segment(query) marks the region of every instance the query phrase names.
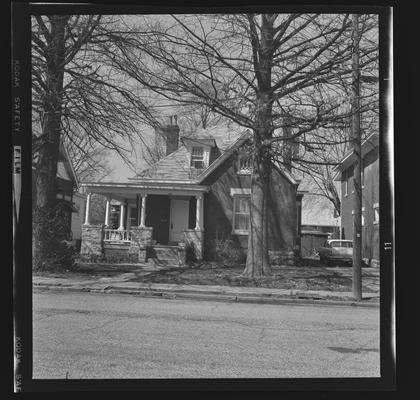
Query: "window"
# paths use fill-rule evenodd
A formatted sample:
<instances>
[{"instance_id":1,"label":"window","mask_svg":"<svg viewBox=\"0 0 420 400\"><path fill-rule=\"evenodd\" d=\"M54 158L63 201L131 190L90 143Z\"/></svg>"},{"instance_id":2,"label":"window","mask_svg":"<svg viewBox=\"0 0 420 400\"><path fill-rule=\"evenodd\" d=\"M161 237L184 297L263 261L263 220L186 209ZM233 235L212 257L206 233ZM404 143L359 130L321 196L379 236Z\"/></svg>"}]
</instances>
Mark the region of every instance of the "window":
<instances>
[{"instance_id":1,"label":"window","mask_svg":"<svg viewBox=\"0 0 420 400\"><path fill-rule=\"evenodd\" d=\"M249 225L250 223L249 218L250 220L249 213L249 196L234 196L233 225L233 230L237 233L248 234Z\"/></svg>"},{"instance_id":2,"label":"window","mask_svg":"<svg viewBox=\"0 0 420 400\"><path fill-rule=\"evenodd\" d=\"M374 212L373 219L373 223L375 224L379 224L379 203L375 203L373 207Z\"/></svg>"},{"instance_id":3,"label":"window","mask_svg":"<svg viewBox=\"0 0 420 400\"><path fill-rule=\"evenodd\" d=\"M191 158L191 166L197 169L203 169L204 167L204 151L203 147L192 147Z\"/></svg>"}]
</instances>

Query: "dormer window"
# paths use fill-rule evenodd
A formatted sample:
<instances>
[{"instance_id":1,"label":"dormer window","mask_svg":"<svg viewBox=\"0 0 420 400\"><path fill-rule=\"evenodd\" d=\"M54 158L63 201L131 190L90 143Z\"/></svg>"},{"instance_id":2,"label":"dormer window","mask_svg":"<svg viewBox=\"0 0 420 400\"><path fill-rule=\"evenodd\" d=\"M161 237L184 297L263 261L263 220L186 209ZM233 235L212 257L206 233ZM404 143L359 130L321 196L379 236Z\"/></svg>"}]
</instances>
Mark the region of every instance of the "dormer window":
<instances>
[{"instance_id":1,"label":"dormer window","mask_svg":"<svg viewBox=\"0 0 420 400\"><path fill-rule=\"evenodd\" d=\"M204 158L204 148L202 147L194 146L192 147L191 156L191 166L197 169L202 169L205 167Z\"/></svg>"}]
</instances>

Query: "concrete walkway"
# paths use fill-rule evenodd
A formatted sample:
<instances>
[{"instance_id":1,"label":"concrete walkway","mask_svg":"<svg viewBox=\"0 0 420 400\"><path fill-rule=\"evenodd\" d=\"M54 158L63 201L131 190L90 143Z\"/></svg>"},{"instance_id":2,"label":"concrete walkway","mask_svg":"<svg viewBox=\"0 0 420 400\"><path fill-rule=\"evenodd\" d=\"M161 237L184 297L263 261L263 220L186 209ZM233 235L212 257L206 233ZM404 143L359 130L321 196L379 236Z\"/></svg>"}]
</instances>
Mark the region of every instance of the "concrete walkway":
<instances>
[{"instance_id":1,"label":"concrete walkway","mask_svg":"<svg viewBox=\"0 0 420 400\"><path fill-rule=\"evenodd\" d=\"M253 303L274 304L285 304L289 303L300 304L311 304L342 305L379 307L379 295L376 291L363 293L363 300L357 303L353 298L351 292L342 292L310 290L305 291L297 290L254 287L240 287L170 284L134 282L130 280L139 275L139 269L134 272L128 272L109 277L94 276L78 277L65 277L33 276L33 290L65 290L86 292L115 293L127 294L150 297L181 298L188 298L200 300L249 302ZM140 268L146 276L151 270Z\"/></svg>"}]
</instances>

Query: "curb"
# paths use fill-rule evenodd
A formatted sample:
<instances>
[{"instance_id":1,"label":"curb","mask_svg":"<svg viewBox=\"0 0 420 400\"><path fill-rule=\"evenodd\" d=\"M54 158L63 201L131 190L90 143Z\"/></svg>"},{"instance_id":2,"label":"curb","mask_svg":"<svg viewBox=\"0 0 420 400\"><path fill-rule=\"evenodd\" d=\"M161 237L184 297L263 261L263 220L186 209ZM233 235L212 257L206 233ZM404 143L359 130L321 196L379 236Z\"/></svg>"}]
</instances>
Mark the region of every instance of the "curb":
<instances>
[{"instance_id":1,"label":"curb","mask_svg":"<svg viewBox=\"0 0 420 400\"><path fill-rule=\"evenodd\" d=\"M312 305L335 306L345 306L379 308L379 302L359 302L352 300L330 300L322 298L302 298L280 297L256 296L252 294L246 293L239 295L215 293L203 293L195 291L178 291L147 288L121 288L109 286L101 289L97 288L50 285L34 284L32 290L39 291L60 291L83 292L110 294L121 294L134 295L142 297L172 299L190 299L208 301L218 301L259 304L288 305Z\"/></svg>"}]
</instances>

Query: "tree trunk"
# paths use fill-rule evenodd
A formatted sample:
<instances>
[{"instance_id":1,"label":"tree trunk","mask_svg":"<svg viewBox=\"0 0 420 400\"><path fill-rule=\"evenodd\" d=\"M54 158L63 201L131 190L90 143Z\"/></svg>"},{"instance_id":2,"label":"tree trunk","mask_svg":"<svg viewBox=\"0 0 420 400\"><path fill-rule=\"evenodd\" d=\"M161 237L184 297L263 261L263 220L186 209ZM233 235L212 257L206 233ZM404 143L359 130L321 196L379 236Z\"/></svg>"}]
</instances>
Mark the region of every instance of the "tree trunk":
<instances>
[{"instance_id":1,"label":"tree trunk","mask_svg":"<svg viewBox=\"0 0 420 400\"><path fill-rule=\"evenodd\" d=\"M59 153L61 126L61 115L63 88L65 41L64 36L66 23L69 17L65 16L52 16L50 20L51 26L51 37L45 55L47 61L46 84L48 91L44 99L44 122L42 128L41 144L38 155L37 170L35 174L36 186L36 195L35 208L33 212L33 268L38 268L48 254L51 249L49 220L53 218L55 204L57 165Z\"/></svg>"},{"instance_id":2,"label":"tree trunk","mask_svg":"<svg viewBox=\"0 0 420 400\"><path fill-rule=\"evenodd\" d=\"M269 185L271 170L271 138L273 133L272 120L273 95L271 87L271 76L273 52L272 46L274 34L273 25L274 20L271 16L263 14L262 19L259 46L255 47L254 66L258 82L257 105L254 134L253 169L251 185L250 214L250 226L248 235L248 250L245 269L242 275L250 277L269 275L271 272L268 247L268 203ZM259 57L255 56L257 52Z\"/></svg>"},{"instance_id":3,"label":"tree trunk","mask_svg":"<svg viewBox=\"0 0 420 400\"><path fill-rule=\"evenodd\" d=\"M248 250L245 269L242 275L250 277L268 275L271 273L268 248L268 206L269 190L271 170L271 160L270 153L271 145L267 144L267 139L271 138L272 134L270 127L271 102L269 95L261 96L258 119L260 128L254 132L253 171L251 185L250 214L250 224L248 240Z\"/></svg>"},{"instance_id":4,"label":"tree trunk","mask_svg":"<svg viewBox=\"0 0 420 400\"><path fill-rule=\"evenodd\" d=\"M269 260L268 245L267 201L268 199L270 163L263 158L254 161L254 169L252 177L251 190L252 192L250 202L250 225L248 237L248 250L245 269L243 273L244 276L252 277L265 275L269 275L271 271Z\"/></svg>"}]
</instances>

